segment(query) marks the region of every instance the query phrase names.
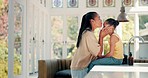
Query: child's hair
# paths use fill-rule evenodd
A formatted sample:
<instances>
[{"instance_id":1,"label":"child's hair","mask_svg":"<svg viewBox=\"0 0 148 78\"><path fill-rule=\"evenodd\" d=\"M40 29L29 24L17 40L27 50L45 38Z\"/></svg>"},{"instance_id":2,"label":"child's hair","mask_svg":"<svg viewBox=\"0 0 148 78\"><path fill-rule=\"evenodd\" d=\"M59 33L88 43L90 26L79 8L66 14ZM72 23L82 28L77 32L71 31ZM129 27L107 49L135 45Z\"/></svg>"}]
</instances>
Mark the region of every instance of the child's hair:
<instances>
[{"instance_id":1,"label":"child's hair","mask_svg":"<svg viewBox=\"0 0 148 78\"><path fill-rule=\"evenodd\" d=\"M104 21L108 23L106 24L113 25L114 29L115 28L119 25L119 21L116 20L112 18L110 18L106 20L107 21Z\"/></svg>"}]
</instances>

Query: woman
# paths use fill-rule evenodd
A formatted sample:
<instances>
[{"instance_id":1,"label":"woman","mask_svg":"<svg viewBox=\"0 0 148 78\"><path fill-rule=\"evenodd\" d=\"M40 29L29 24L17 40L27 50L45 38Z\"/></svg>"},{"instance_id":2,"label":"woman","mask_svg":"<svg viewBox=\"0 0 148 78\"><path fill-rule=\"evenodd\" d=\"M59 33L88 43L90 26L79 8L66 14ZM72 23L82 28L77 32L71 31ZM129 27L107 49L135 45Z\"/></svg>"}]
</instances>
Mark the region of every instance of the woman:
<instances>
[{"instance_id":1,"label":"woman","mask_svg":"<svg viewBox=\"0 0 148 78\"><path fill-rule=\"evenodd\" d=\"M104 25L104 28L102 30L109 31L107 30L106 29L106 28L110 29L109 32L108 32L110 36L109 42L110 48L109 52L107 54L100 57L96 60L93 61L93 63L92 61L88 67L88 72L91 70L94 65L121 65L123 60L123 46L122 42L120 38L114 31L118 25L119 23L119 22L111 18L110 18L106 20L103 25Z\"/></svg>"},{"instance_id":2,"label":"woman","mask_svg":"<svg viewBox=\"0 0 148 78\"><path fill-rule=\"evenodd\" d=\"M99 27L99 29L102 25L102 20L101 20L99 15L95 12L89 12L83 16L80 29L79 32L77 43L76 48L77 46L77 49L73 57L71 65L71 70L72 78L84 78L84 77L87 73L88 68L87 68L90 62L95 59L99 56L101 56L103 48L102 46L103 42L103 37L107 35L105 31L100 33L100 38L98 42L97 40L93 32L94 32L95 29ZM99 41L99 45L98 43Z\"/></svg>"}]
</instances>

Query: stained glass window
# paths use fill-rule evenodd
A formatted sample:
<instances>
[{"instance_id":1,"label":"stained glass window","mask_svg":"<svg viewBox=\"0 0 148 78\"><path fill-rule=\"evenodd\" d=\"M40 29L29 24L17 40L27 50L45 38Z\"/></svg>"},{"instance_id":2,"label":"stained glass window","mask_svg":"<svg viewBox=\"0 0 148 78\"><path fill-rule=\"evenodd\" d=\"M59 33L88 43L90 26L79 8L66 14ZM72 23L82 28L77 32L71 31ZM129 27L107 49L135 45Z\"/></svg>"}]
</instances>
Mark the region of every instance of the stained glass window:
<instances>
[{"instance_id":1,"label":"stained glass window","mask_svg":"<svg viewBox=\"0 0 148 78\"><path fill-rule=\"evenodd\" d=\"M53 8L59 8L63 7L63 0L53 0L52 2Z\"/></svg>"},{"instance_id":2,"label":"stained glass window","mask_svg":"<svg viewBox=\"0 0 148 78\"><path fill-rule=\"evenodd\" d=\"M87 0L86 5L88 7L98 7L98 0Z\"/></svg>"},{"instance_id":3,"label":"stained glass window","mask_svg":"<svg viewBox=\"0 0 148 78\"><path fill-rule=\"evenodd\" d=\"M124 6L130 7L134 6L134 0L124 0L123 3ZM121 1L122 1L123 0L121 0Z\"/></svg>"},{"instance_id":4,"label":"stained glass window","mask_svg":"<svg viewBox=\"0 0 148 78\"><path fill-rule=\"evenodd\" d=\"M67 3L69 8L78 7L78 0L67 0Z\"/></svg>"},{"instance_id":5,"label":"stained glass window","mask_svg":"<svg viewBox=\"0 0 148 78\"><path fill-rule=\"evenodd\" d=\"M115 7L115 0L103 0L103 7Z\"/></svg>"}]
</instances>

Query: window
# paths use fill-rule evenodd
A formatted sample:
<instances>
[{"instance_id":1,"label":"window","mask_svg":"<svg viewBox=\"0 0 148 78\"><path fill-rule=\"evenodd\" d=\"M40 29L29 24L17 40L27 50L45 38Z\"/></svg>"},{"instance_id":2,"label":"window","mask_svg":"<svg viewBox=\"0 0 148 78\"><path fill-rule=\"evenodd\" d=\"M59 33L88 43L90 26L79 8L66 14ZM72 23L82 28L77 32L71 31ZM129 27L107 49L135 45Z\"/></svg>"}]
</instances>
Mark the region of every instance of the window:
<instances>
[{"instance_id":1,"label":"window","mask_svg":"<svg viewBox=\"0 0 148 78\"><path fill-rule=\"evenodd\" d=\"M134 37L134 16L132 15L128 15L129 18L129 22L125 22L121 23L122 29L122 41L129 41L129 40L133 35Z\"/></svg>"},{"instance_id":2,"label":"window","mask_svg":"<svg viewBox=\"0 0 148 78\"><path fill-rule=\"evenodd\" d=\"M63 50L62 52L63 49L62 49L64 41L63 40L63 17L61 16L51 16L51 30L52 42L51 40L52 44L52 52L51 50L52 54L52 58L58 58L56 59L61 58L62 58L62 54Z\"/></svg>"},{"instance_id":3,"label":"window","mask_svg":"<svg viewBox=\"0 0 148 78\"><path fill-rule=\"evenodd\" d=\"M8 18L8 11L7 13L8 9L8 2L6 2L6 4L1 0L0 1L0 78L7 78L8 77L7 73L8 75L7 71L8 73L8 66L7 68L8 62L8 39L7 41L8 35L8 21L7 16Z\"/></svg>"},{"instance_id":4,"label":"window","mask_svg":"<svg viewBox=\"0 0 148 78\"><path fill-rule=\"evenodd\" d=\"M140 33L139 31L140 36L142 36L146 42L147 40L148 42L148 15L139 15L139 27Z\"/></svg>"},{"instance_id":5,"label":"window","mask_svg":"<svg viewBox=\"0 0 148 78\"><path fill-rule=\"evenodd\" d=\"M143 30L148 28L148 15L139 15L139 30Z\"/></svg>"},{"instance_id":6,"label":"window","mask_svg":"<svg viewBox=\"0 0 148 78\"><path fill-rule=\"evenodd\" d=\"M51 40L52 44L52 52L51 50L52 54L52 58L70 58L72 53L74 52L76 42L77 38L78 28L78 17L76 16L67 16L65 20L63 18L65 17L59 16L51 16L51 24L52 24L51 28L52 42ZM64 26L64 21L66 21L66 23Z\"/></svg>"},{"instance_id":7,"label":"window","mask_svg":"<svg viewBox=\"0 0 148 78\"><path fill-rule=\"evenodd\" d=\"M140 5L139 3L139 5L142 6L148 6L148 0L139 0Z\"/></svg>"},{"instance_id":8,"label":"window","mask_svg":"<svg viewBox=\"0 0 148 78\"><path fill-rule=\"evenodd\" d=\"M15 36L14 43L14 75L20 75L22 70L22 46L23 40L22 42L23 38L22 34L23 20L23 16L22 18L23 12L23 8L21 7L24 7L20 4L16 2L15 1L14 8L14 24L15 22L14 31L14 38Z\"/></svg>"},{"instance_id":9,"label":"window","mask_svg":"<svg viewBox=\"0 0 148 78\"><path fill-rule=\"evenodd\" d=\"M71 57L75 51L76 49L76 44L78 33L78 17L76 16L68 16L67 19L67 55L68 53L67 58L71 58Z\"/></svg>"}]
</instances>

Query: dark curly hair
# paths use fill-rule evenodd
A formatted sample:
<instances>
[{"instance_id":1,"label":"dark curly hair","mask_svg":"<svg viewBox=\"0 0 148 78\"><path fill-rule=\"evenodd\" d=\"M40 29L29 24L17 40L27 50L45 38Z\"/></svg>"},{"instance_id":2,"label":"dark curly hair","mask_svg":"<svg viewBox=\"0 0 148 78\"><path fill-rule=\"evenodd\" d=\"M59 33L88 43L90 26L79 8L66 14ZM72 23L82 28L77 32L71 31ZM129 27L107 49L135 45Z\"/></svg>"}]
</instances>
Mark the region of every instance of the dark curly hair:
<instances>
[{"instance_id":1,"label":"dark curly hair","mask_svg":"<svg viewBox=\"0 0 148 78\"><path fill-rule=\"evenodd\" d=\"M116 20L112 18L110 18L106 20L107 24L112 25L113 25L114 29L115 28L119 25L119 21Z\"/></svg>"}]
</instances>

